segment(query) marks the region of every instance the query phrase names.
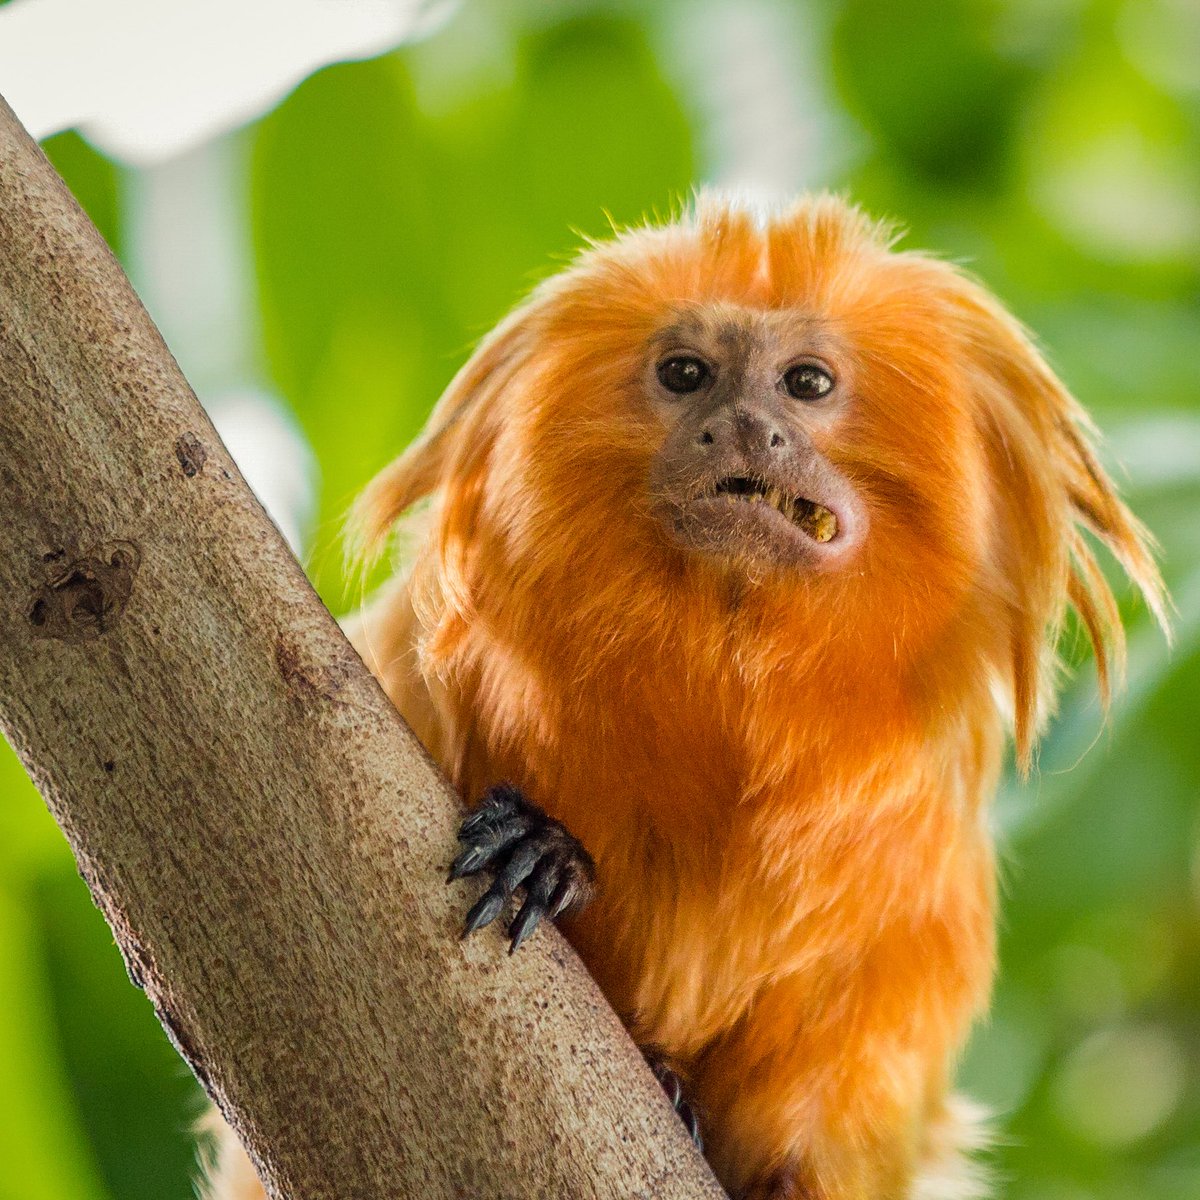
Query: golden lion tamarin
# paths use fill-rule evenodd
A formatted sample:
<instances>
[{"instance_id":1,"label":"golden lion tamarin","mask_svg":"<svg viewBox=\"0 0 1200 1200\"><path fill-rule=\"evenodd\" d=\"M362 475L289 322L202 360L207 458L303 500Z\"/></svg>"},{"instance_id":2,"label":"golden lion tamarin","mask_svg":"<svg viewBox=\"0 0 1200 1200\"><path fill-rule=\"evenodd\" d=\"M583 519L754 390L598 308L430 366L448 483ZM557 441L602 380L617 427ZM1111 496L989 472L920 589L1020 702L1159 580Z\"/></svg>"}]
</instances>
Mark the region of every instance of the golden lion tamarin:
<instances>
[{"instance_id":1,"label":"golden lion tamarin","mask_svg":"<svg viewBox=\"0 0 1200 1200\"><path fill-rule=\"evenodd\" d=\"M434 497L412 567L362 614L353 636L368 665L463 794L485 800L463 827L454 876L488 869L496 878L467 918L469 930L490 922L523 887L511 941L592 893L562 926L637 1041L653 1053L685 1116L698 1115L708 1157L732 1197L810 1200L951 1200L982 1195L967 1108L948 1094L955 1058L989 991L994 961L995 868L986 814L1010 723L1025 767L1052 690L1055 634L1070 605L1093 641L1103 690L1124 649L1116 605L1083 531L1107 545L1162 620L1163 590L1145 536L1095 459L1088 421L1017 324L979 285L942 260L893 249L888 232L836 198L809 198L769 218L711 196L677 224L628 232L589 250L502 322L452 382L420 439L369 486L359 510L367 541L377 546L417 500ZM260 1195L244 1161L229 1147L216 1189L222 1200Z\"/></svg>"}]
</instances>

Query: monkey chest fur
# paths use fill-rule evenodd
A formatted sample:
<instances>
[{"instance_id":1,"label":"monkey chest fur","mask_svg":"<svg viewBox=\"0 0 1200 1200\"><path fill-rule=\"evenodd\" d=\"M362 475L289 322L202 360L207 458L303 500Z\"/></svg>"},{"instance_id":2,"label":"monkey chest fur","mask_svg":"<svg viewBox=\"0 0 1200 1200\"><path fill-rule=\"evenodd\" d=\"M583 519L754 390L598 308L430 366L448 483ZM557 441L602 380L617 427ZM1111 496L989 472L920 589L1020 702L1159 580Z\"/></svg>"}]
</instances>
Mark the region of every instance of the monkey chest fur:
<instances>
[{"instance_id":1,"label":"monkey chest fur","mask_svg":"<svg viewBox=\"0 0 1200 1200\"><path fill-rule=\"evenodd\" d=\"M897 986L946 991L934 1001L954 1024L965 1023L986 990L991 968L991 861L973 796L948 794L942 767L912 752L901 762L881 748L863 747L856 757L830 754L821 729L807 734L799 715L784 730L765 729L749 704L738 711L709 700L673 706L626 689L624 704L608 704L603 689L539 708L537 725L515 721L478 726L487 747L477 784L511 778L577 835L597 862L597 895L588 908L563 928L634 1035L686 1062L747 1018L764 992L786 981L797 1029L827 1009L831 993L844 1000L866 977L863 962L884 954L908 958L893 974ZM919 979L911 967L932 950L957 962L931 962ZM527 731L517 739L498 735L501 729Z\"/></svg>"}]
</instances>

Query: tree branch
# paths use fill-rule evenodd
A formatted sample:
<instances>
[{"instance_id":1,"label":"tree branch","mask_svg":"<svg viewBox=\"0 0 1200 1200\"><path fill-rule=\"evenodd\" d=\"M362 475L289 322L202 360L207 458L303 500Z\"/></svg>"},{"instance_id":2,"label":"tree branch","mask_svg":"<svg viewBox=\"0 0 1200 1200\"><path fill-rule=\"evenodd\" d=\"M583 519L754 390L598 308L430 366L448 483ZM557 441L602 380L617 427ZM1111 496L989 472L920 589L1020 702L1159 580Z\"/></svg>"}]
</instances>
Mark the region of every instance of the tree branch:
<instances>
[{"instance_id":1,"label":"tree branch","mask_svg":"<svg viewBox=\"0 0 1200 1200\"><path fill-rule=\"evenodd\" d=\"M443 884L461 806L345 640L240 476L108 250L9 109L0 101L0 711L0 721L65 832L135 982L145 990L175 1044L248 1147L272 1196L310 1200L396 1197L718 1197L722 1195L612 1012L565 942L548 930L510 960L498 931L461 943L455 936L468 893Z\"/></svg>"}]
</instances>

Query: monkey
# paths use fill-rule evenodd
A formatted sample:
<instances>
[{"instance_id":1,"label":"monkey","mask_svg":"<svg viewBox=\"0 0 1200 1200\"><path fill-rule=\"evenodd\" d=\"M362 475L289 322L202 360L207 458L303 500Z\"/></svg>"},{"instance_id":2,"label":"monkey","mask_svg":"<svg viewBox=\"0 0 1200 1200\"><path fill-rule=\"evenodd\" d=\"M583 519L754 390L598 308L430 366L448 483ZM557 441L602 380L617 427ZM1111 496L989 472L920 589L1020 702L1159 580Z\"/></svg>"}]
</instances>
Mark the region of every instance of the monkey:
<instances>
[{"instance_id":1,"label":"monkey","mask_svg":"<svg viewBox=\"0 0 1200 1200\"><path fill-rule=\"evenodd\" d=\"M702 193L678 219L592 243L497 326L448 386L421 436L368 486L356 510L364 546L378 550L427 498L413 561L357 617L351 639L409 723L475 810L463 823L451 876L492 876L464 924L473 933L513 906L507 934L515 950L542 920L555 919L659 1074L733 1200L971 1200L990 1191L976 1152L984 1135L978 1110L952 1092L956 1058L988 999L995 967L996 856L987 816L1010 736L1025 773L1057 685L1056 638L1070 609L1090 639L1105 702L1124 661L1121 619L1095 550L1106 546L1166 630L1166 601L1149 534L1123 503L1096 455L1097 432L1016 319L962 268L898 245L894 231L838 197L814 194L768 212L717 193ZM261 1196L227 1134L214 1196L227 1200Z\"/></svg>"}]
</instances>

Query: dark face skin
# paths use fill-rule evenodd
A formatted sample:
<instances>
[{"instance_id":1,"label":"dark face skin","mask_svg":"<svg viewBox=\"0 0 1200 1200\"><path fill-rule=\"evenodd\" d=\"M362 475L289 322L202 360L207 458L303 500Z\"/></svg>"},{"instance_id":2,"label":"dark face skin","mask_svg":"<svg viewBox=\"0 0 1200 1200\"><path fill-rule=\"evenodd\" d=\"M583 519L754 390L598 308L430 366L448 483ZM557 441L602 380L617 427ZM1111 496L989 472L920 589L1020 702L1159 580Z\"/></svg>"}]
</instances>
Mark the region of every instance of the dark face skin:
<instances>
[{"instance_id":1,"label":"dark face skin","mask_svg":"<svg viewBox=\"0 0 1200 1200\"><path fill-rule=\"evenodd\" d=\"M866 535L866 507L843 474L818 450L812 439L834 427L850 401L845 356L814 322L793 312L758 312L728 306L688 312L659 333L650 349L642 385L668 431L652 465L650 482L654 514L676 544L717 558L813 572L835 571L848 563Z\"/></svg>"}]
</instances>

